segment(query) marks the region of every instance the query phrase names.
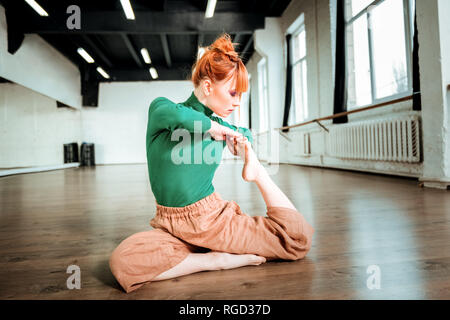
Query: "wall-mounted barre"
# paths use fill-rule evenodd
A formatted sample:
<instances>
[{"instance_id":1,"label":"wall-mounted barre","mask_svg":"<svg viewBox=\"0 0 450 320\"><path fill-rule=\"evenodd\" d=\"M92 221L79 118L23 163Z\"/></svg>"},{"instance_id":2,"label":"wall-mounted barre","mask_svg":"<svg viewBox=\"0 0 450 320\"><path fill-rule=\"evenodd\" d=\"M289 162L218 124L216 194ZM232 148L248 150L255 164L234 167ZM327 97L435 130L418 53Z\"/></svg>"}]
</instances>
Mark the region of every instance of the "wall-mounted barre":
<instances>
[{"instance_id":1,"label":"wall-mounted barre","mask_svg":"<svg viewBox=\"0 0 450 320\"><path fill-rule=\"evenodd\" d=\"M321 125L319 121L332 119L342 117L349 114L361 112L390 105L401 102L410 100L412 99L414 95L409 95L411 96L408 96L397 99L384 102L370 106L350 111L344 112L329 116L320 118L305 122L289 126L274 129L277 130L285 130L295 128L316 122L321 126L327 131L329 131L322 125ZM450 90L450 85L448 87Z\"/></svg>"}]
</instances>

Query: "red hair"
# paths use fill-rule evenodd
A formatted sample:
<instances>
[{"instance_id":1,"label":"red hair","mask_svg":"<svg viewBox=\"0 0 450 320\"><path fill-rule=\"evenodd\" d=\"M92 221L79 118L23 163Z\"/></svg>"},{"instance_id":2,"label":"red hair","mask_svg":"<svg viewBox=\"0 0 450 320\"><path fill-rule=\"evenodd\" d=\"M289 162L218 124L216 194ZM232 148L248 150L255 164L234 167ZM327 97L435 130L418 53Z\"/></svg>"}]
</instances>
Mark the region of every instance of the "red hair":
<instances>
[{"instance_id":1,"label":"red hair","mask_svg":"<svg viewBox=\"0 0 450 320\"><path fill-rule=\"evenodd\" d=\"M192 67L192 80L196 88L204 78L208 78L214 81L220 81L225 79L229 79L234 76L236 77L236 91L240 93L248 91L248 74L246 68L238 54L235 50L230 35L225 33L216 39L213 44L212 44L206 48L204 54L196 61Z\"/></svg>"}]
</instances>

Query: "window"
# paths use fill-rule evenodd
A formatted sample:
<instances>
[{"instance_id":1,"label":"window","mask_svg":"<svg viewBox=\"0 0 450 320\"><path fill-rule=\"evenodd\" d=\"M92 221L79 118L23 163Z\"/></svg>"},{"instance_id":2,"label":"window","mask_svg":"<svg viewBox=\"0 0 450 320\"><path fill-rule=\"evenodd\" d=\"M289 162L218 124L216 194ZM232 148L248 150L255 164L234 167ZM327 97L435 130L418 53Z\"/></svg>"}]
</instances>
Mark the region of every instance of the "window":
<instances>
[{"instance_id":1,"label":"window","mask_svg":"<svg viewBox=\"0 0 450 320\"><path fill-rule=\"evenodd\" d=\"M268 89L267 82L268 84L267 73L267 65L266 60L264 57L258 64L258 69L259 91L259 103L260 107L259 112L259 132L263 132L269 130L269 126L268 97Z\"/></svg>"},{"instance_id":2,"label":"window","mask_svg":"<svg viewBox=\"0 0 450 320\"><path fill-rule=\"evenodd\" d=\"M292 35L291 40L291 45L290 45L292 52L291 56L292 58L292 74L293 96L290 115L289 116L289 125L305 121L308 117L307 92L307 75L306 52L306 35L304 25L303 23Z\"/></svg>"},{"instance_id":3,"label":"window","mask_svg":"<svg viewBox=\"0 0 450 320\"><path fill-rule=\"evenodd\" d=\"M347 61L348 81L348 110L412 94L412 70L413 20L412 16L413 12L414 0L346 0Z\"/></svg>"}]
</instances>

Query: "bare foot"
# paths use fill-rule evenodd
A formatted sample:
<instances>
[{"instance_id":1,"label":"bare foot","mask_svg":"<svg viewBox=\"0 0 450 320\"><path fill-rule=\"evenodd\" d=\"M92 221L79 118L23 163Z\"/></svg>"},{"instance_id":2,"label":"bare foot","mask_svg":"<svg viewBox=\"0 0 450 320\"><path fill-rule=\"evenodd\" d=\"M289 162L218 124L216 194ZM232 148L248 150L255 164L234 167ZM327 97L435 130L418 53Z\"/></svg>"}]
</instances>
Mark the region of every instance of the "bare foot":
<instances>
[{"instance_id":1,"label":"bare foot","mask_svg":"<svg viewBox=\"0 0 450 320\"><path fill-rule=\"evenodd\" d=\"M224 252L211 251L205 254L212 256L213 266L212 270L217 270L230 269L237 268L249 265L259 265L262 263L266 262L266 258L257 255L249 254L232 254Z\"/></svg>"},{"instance_id":2,"label":"bare foot","mask_svg":"<svg viewBox=\"0 0 450 320\"><path fill-rule=\"evenodd\" d=\"M249 141L246 141L242 143L238 143L239 154L244 161L244 164L242 172L242 176L245 181L250 182L256 181L261 170L262 170L262 166L259 161L254 151L253 150Z\"/></svg>"}]
</instances>

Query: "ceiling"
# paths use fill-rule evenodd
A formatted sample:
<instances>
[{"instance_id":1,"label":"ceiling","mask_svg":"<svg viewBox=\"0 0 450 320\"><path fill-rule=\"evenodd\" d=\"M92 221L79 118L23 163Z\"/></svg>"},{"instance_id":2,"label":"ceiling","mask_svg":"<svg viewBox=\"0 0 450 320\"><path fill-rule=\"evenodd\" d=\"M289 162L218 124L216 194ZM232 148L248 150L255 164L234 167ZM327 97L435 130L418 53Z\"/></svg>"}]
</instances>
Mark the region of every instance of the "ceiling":
<instances>
[{"instance_id":1,"label":"ceiling","mask_svg":"<svg viewBox=\"0 0 450 320\"><path fill-rule=\"evenodd\" d=\"M79 67L83 81L91 83L106 81L152 81L149 71L150 66L156 68L159 76L158 80L185 80L189 77L190 69L196 58L198 46L205 46L211 44L217 36L224 32L229 33L235 43L240 44L236 48L245 64L253 53L253 34L256 29L264 29L264 17L280 17L291 0L218 0L213 18L205 19L206 0L186 0L182 1L160 0L130 0L135 16L135 20L127 20L119 0L100 1L88 0L36 0L39 4L50 16L42 17L23 0L0 0L1 4L5 7L8 27L8 50L12 53L18 50L25 34L37 34ZM71 5L76 5L80 8L81 28L70 30L67 26L67 21L73 12L67 13L67 8ZM88 64L77 52L78 47L84 48L94 59L95 63ZM145 62L140 52L141 48L146 48L150 54L151 64ZM96 71L97 66L101 66L111 77L107 80Z\"/></svg>"}]
</instances>

